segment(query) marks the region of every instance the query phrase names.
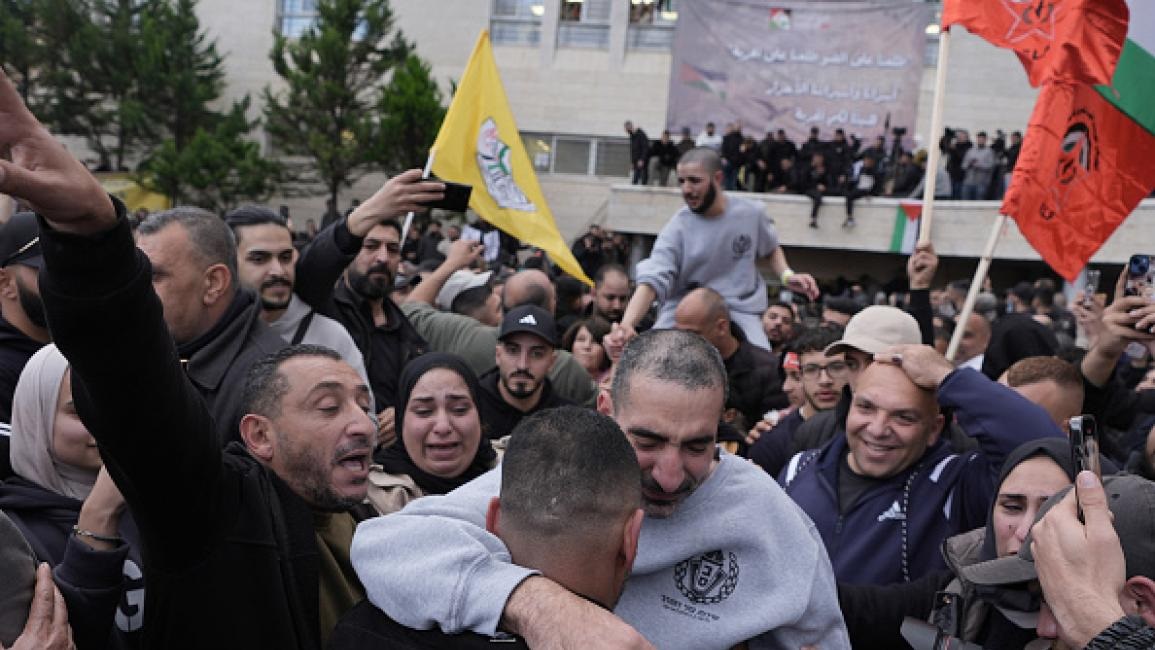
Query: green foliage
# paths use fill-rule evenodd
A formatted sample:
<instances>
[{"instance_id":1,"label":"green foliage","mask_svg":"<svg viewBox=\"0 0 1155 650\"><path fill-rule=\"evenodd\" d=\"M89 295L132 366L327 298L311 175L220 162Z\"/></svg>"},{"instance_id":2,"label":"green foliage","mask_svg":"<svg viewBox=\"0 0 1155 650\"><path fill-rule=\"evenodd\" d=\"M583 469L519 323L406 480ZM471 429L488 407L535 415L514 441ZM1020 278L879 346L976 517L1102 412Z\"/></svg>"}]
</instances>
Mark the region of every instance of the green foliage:
<instances>
[{"instance_id":1,"label":"green foliage","mask_svg":"<svg viewBox=\"0 0 1155 650\"><path fill-rule=\"evenodd\" d=\"M394 72L390 83L384 88L378 103L378 111L380 115L380 146L379 159L388 169L397 170L423 166L443 120L446 110L442 105L442 95L431 75L430 66L413 53Z\"/></svg>"},{"instance_id":2,"label":"green foliage","mask_svg":"<svg viewBox=\"0 0 1155 650\"><path fill-rule=\"evenodd\" d=\"M378 157L379 123L374 113L380 94L381 82L395 66L406 59L412 48L400 32L393 33L394 19L387 0L317 0L317 22L296 40L276 34L271 58L277 73L285 82L283 92L273 92L268 86L264 91L266 127L281 152L310 158L327 193L336 202L341 187L349 187Z\"/></svg>"},{"instance_id":3,"label":"green foliage","mask_svg":"<svg viewBox=\"0 0 1155 650\"><path fill-rule=\"evenodd\" d=\"M247 201L264 201L274 192L281 170L276 163L261 156L259 146L244 137L255 125L246 119L249 99L234 104L232 110L220 119L212 130L200 127L182 147L177 147L175 139L166 140L150 159L140 180L148 188L165 194L177 202L193 204L211 211L222 213Z\"/></svg>"},{"instance_id":4,"label":"green foliage","mask_svg":"<svg viewBox=\"0 0 1155 650\"><path fill-rule=\"evenodd\" d=\"M33 0L0 0L0 64L4 65L22 97L27 102L35 81L34 77L41 50L34 31L38 15L38 3Z\"/></svg>"}]
</instances>

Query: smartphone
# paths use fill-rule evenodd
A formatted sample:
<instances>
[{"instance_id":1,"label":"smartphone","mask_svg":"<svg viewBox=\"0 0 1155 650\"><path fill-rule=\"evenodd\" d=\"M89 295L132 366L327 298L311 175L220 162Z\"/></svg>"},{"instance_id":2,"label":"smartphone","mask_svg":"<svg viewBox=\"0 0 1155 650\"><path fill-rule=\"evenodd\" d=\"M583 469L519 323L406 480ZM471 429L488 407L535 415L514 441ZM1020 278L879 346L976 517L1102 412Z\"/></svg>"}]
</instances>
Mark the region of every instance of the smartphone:
<instances>
[{"instance_id":1,"label":"smartphone","mask_svg":"<svg viewBox=\"0 0 1155 650\"><path fill-rule=\"evenodd\" d=\"M1089 309L1094 306L1095 295L1098 291L1101 274L1100 270L1089 270L1086 271L1086 282L1084 290L1083 306Z\"/></svg>"},{"instance_id":2,"label":"smartphone","mask_svg":"<svg viewBox=\"0 0 1155 650\"><path fill-rule=\"evenodd\" d=\"M1151 255L1146 254L1135 254L1130 257L1127 268L1127 274L1124 287L1124 296L1142 296L1155 303L1155 275L1152 271Z\"/></svg>"},{"instance_id":3,"label":"smartphone","mask_svg":"<svg viewBox=\"0 0 1155 650\"><path fill-rule=\"evenodd\" d=\"M1069 419L1069 437L1073 461L1077 472L1085 471L1092 471L1101 481L1102 475L1100 461L1099 435L1095 418L1090 415L1081 415ZM1078 518L1083 522L1083 514L1080 507L1078 511Z\"/></svg>"},{"instance_id":4,"label":"smartphone","mask_svg":"<svg viewBox=\"0 0 1155 650\"><path fill-rule=\"evenodd\" d=\"M444 197L440 200L421 203L424 207L441 209L450 211L461 212L465 212L468 206L472 190L472 186L466 184L462 184L440 180L445 185ZM435 178L428 178L424 180L439 180Z\"/></svg>"}]
</instances>

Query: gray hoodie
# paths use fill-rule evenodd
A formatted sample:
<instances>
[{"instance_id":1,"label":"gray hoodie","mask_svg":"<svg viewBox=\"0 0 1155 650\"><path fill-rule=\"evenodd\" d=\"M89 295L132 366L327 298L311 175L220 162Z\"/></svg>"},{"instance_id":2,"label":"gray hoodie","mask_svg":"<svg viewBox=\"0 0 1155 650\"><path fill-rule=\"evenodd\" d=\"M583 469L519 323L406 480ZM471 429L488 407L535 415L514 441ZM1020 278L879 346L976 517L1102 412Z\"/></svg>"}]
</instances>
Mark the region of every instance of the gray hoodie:
<instances>
[{"instance_id":1,"label":"gray hoodie","mask_svg":"<svg viewBox=\"0 0 1155 650\"><path fill-rule=\"evenodd\" d=\"M814 525L765 472L741 458L724 454L711 476L667 518L644 517L637 558L615 613L661 649L726 649L749 639L751 648L798 648L811 644L825 649L850 648L829 560ZM362 522L355 534L350 557L371 601L399 623L424 630L436 625L448 634L467 630L493 636L513 588L535 571L509 564L510 556L500 540L483 529L487 502L500 491L500 467L445 496L420 498L398 513Z\"/></svg>"},{"instance_id":2,"label":"gray hoodie","mask_svg":"<svg viewBox=\"0 0 1155 650\"><path fill-rule=\"evenodd\" d=\"M756 266L757 259L768 256L778 247L778 239L771 219L765 215L761 205L748 200L728 195L726 210L717 217L704 217L684 207L675 214L658 235L650 257L637 265L637 282L652 286L661 306L655 327L661 329L673 328L674 312L682 296L699 286L712 288L724 297L731 310L760 316L767 306L766 286Z\"/></svg>"}]
</instances>

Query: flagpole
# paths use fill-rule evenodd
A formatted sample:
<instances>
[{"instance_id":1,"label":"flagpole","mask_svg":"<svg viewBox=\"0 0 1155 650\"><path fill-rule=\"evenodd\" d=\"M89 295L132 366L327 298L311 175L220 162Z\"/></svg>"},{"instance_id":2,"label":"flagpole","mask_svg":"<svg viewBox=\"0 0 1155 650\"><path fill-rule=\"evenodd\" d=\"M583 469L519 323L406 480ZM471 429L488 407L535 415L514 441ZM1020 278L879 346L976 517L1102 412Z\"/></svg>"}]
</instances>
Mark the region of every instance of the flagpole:
<instances>
[{"instance_id":1,"label":"flagpole","mask_svg":"<svg viewBox=\"0 0 1155 650\"><path fill-rule=\"evenodd\" d=\"M995 248L1007 221L1007 216L1000 213L997 218L992 228L984 251L974 274L965 302L956 322L956 326L951 338L946 355L947 359L953 362L978 295L987 276Z\"/></svg>"},{"instance_id":2,"label":"flagpole","mask_svg":"<svg viewBox=\"0 0 1155 650\"><path fill-rule=\"evenodd\" d=\"M943 131L943 116L945 100L945 89L947 66L949 55L950 29L946 28L940 32L933 106L928 144L928 156L924 184L922 219L918 241L918 246L922 247L930 243L930 237L934 213L937 173L941 153L938 144L939 133Z\"/></svg>"},{"instance_id":3,"label":"flagpole","mask_svg":"<svg viewBox=\"0 0 1155 650\"><path fill-rule=\"evenodd\" d=\"M415 214L413 211L409 211L405 218L402 229L400 242L403 247L407 239L407 234L412 224ZM421 177L428 178L434 161L435 154L435 150L431 149Z\"/></svg>"}]
</instances>

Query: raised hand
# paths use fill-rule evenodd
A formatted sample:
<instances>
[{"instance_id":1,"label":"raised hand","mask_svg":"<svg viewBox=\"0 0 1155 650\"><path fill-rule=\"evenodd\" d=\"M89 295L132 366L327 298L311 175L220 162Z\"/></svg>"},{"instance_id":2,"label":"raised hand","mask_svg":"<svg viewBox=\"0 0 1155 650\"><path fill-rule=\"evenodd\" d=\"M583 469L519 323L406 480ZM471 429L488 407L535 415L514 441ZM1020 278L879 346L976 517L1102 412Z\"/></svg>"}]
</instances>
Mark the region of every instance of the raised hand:
<instances>
[{"instance_id":1,"label":"raised hand","mask_svg":"<svg viewBox=\"0 0 1155 650\"><path fill-rule=\"evenodd\" d=\"M112 201L94 176L42 126L24 104L9 78L0 69L0 192L25 201L55 228L62 231L89 234L108 229L115 224L116 214Z\"/></svg>"}]
</instances>

